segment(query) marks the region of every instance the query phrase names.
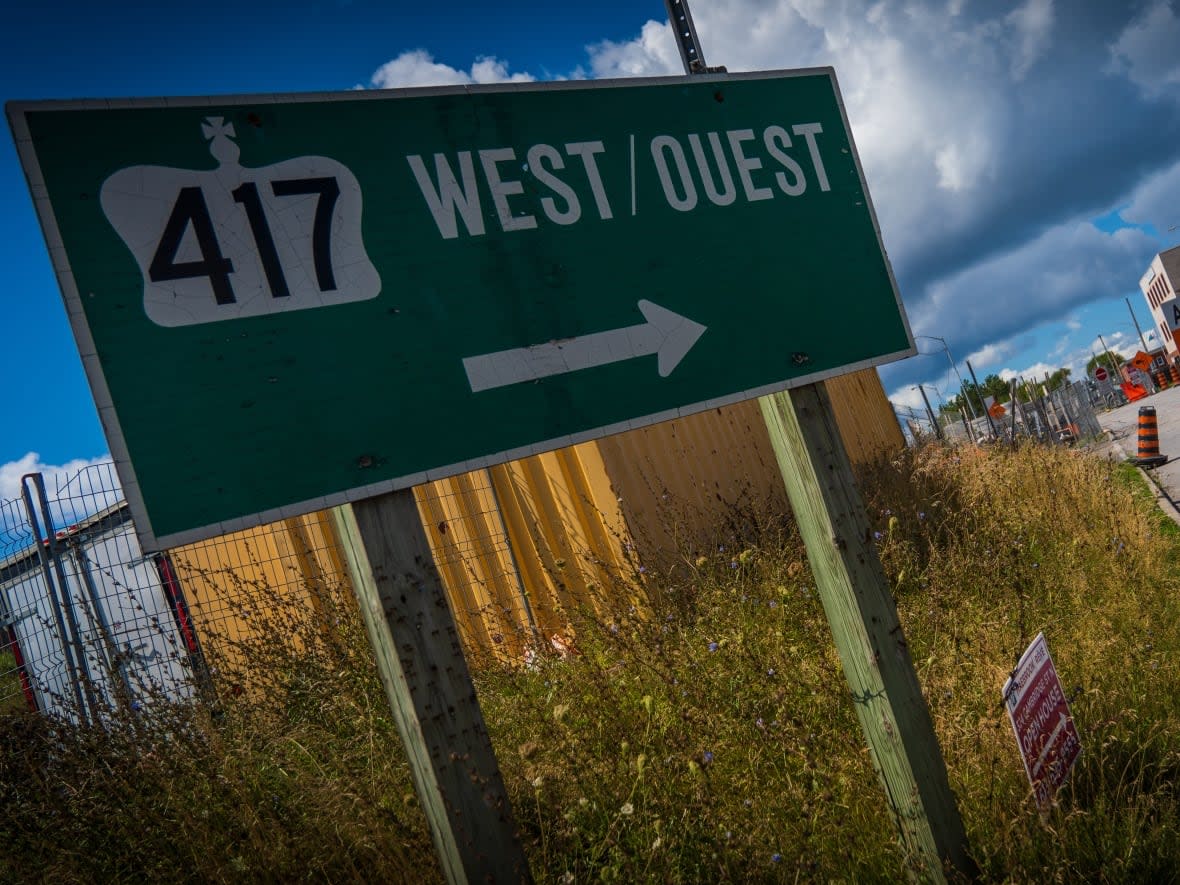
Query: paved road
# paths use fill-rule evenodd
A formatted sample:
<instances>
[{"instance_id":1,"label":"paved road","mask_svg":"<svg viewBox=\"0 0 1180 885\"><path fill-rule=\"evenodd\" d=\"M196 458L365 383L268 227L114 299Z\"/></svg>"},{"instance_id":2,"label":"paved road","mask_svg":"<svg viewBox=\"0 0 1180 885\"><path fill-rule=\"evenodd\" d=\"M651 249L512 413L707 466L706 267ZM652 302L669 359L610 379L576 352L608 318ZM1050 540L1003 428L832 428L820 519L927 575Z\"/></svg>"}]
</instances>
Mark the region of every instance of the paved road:
<instances>
[{"instance_id":1,"label":"paved road","mask_svg":"<svg viewBox=\"0 0 1180 885\"><path fill-rule=\"evenodd\" d=\"M1142 406L1155 407L1159 434L1159 452L1173 459L1164 465L1151 471L1151 475L1173 501L1180 501L1180 387L1173 387L1148 397L1097 416L1102 427L1109 431L1114 441L1129 459L1135 457L1138 449L1137 437L1139 410Z\"/></svg>"}]
</instances>

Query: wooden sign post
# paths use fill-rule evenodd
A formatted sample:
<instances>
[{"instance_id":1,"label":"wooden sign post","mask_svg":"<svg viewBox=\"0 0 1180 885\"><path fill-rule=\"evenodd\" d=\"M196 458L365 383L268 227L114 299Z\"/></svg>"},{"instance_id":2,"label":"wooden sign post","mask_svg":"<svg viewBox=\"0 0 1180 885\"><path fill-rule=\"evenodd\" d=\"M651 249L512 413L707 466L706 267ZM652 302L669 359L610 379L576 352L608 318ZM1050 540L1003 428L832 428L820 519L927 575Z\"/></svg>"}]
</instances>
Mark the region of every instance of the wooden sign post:
<instances>
[{"instance_id":1,"label":"wooden sign post","mask_svg":"<svg viewBox=\"0 0 1180 885\"><path fill-rule=\"evenodd\" d=\"M530 883L531 876L446 596L410 488L335 508L332 515L347 558L349 572L396 724L407 753L416 790L425 811L441 866L449 883Z\"/></svg>"},{"instance_id":2,"label":"wooden sign post","mask_svg":"<svg viewBox=\"0 0 1180 885\"><path fill-rule=\"evenodd\" d=\"M153 551L352 502L337 512L358 597L446 874L452 882L527 880L529 873L454 625L411 494L416 484L803 385L763 404L875 760L908 846L938 879L943 861L968 871L962 831L930 725L823 389L818 380L916 353L884 249L833 71L818 69L708 76L685 0L667 0L686 70L707 76L608 82L488 85L358 94L7 103L6 111L142 548ZM695 184L706 170L701 133L730 181L726 196ZM857 293L834 337L826 291ZM308 412L354 417L307 426ZM787 329L797 353L781 352Z\"/></svg>"},{"instance_id":3,"label":"wooden sign post","mask_svg":"<svg viewBox=\"0 0 1180 885\"><path fill-rule=\"evenodd\" d=\"M883 570L872 541L871 531L824 384L814 384L761 398L759 402L806 550L860 722L904 848L931 881L945 882L945 866L971 877L976 869L967 852L967 838L950 788L945 765Z\"/></svg>"},{"instance_id":4,"label":"wooden sign post","mask_svg":"<svg viewBox=\"0 0 1180 885\"><path fill-rule=\"evenodd\" d=\"M977 875L930 717L880 561L872 544L871 531L825 386L820 381L758 399L831 630L875 767L886 793L902 843L917 872L934 882L945 882L947 868L971 878ZM687 0L664 0L686 74L698 75L726 69L706 67Z\"/></svg>"}]
</instances>

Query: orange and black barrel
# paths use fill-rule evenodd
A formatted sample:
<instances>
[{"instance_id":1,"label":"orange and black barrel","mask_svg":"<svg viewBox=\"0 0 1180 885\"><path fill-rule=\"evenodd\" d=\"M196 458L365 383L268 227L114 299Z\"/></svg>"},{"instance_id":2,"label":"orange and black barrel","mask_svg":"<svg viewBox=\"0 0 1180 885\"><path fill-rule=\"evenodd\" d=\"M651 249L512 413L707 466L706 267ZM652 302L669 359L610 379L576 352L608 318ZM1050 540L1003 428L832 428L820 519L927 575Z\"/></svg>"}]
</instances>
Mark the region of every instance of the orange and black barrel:
<instances>
[{"instance_id":1,"label":"orange and black barrel","mask_svg":"<svg viewBox=\"0 0 1180 885\"><path fill-rule=\"evenodd\" d=\"M1145 406L1139 408L1138 429L1138 456L1132 461L1138 466L1146 468L1157 467L1167 462L1168 457L1160 455L1157 419L1155 407Z\"/></svg>"},{"instance_id":2,"label":"orange and black barrel","mask_svg":"<svg viewBox=\"0 0 1180 885\"><path fill-rule=\"evenodd\" d=\"M1169 368L1171 380L1173 384L1180 384L1180 366L1173 364Z\"/></svg>"}]
</instances>

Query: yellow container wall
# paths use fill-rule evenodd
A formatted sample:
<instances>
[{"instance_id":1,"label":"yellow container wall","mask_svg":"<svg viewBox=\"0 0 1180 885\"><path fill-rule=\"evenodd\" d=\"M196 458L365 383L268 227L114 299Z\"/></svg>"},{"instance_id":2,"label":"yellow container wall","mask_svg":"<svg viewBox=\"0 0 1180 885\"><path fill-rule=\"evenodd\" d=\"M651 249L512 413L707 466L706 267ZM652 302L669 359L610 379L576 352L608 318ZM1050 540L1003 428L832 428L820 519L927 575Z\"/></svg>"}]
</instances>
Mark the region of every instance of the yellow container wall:
<instances>
[{"instance_id":1,"label":"yellow container wall","mask_svg":"<svg viewBox=\"0 0 1180 885\"><path fill-rule=\"evenodd\" d=\"M644 565L666 570L682 557L694 556L723 540L729 520L744 520L757 513L784 512L785 494L756 402L745 402L613 436L598 442L613 489Z\"/></svg>"},{"instance_id":2,"label":"yellow container wall","mask_svg":"<svg viewBox=\"0 0 1180 885\"><path fill-rule=\"evenodd\" d=\"M604 589L616 585L616 575L627 570L624 555L628 540L596 443L589 443L430 483L415 489L418 506L461 633L468 644L504 659L522 659L534 643L570 642L568 613L573 607L601 608Z\"/></svg>"},{"instance_id":3,"label":"yellow container wall","mask_svg":"<svg viewBox=\"0 0 1180 885\"><path fill-rule=\"evenodd\" d=\"M488 470L480 470L415 487L414 493L435 561L448 594L459 631L467 647L488 650L501 657L512 658L523 654L529 635L529 615L527 601L522 594L508 537Z\"/></svg>"},{"instance_id":4,"label":"yellow container wall","mask_svg":"<svg viewBox=\"0 0 1180 885\"><path fill-rule=\"evenodd\" d=\"M757 401L751 400L603 439L598 445L629 530L639 551L657 567L668 568L683 558L695 555L787 510L785 489ZM896 454L904 447L904 438L874 368L830 379L827 383L838 424L853 465Z\"/></svg>"},{"instance_id":5,"label":"yellow container wall","mask_svg":"<svg viewBox=\"0 0 1180 885\"><path fill-rule=\"evenodd\" d=\"M522 660L535 644L571 643L570 612L582 608L606 619L636 603L637 568L665 570L758 521L786 513L785 490L756 401L749 401L564 449L425 484L413 492L465 646L504 660ZM245 644L258 639L260 630L281 630L284 606L316 608L324 594L348 589L339 544L326 512L289 520L176 549L171 554L200 634L207 644L213 638L235 662ZM874 368L827 381L837 419L853 464L893 455L905 442Z\"/></svg>"},{"instance_id":6,"label":"yellow container wall","mask_svg":"<svg viewBox=\"0 0 1180 885\"><path fill-rule=\"evenodd\" d=\"M905 447L904 436L875 369L867 369L829 379L826 384L844 444L853 465L871 463L879 459L892 457Z\"/></svg>"},{"instance_id":7,"label":"yellow container wall","mask_svg":"<svg viewBox=\"0 0 1180 885\"><path fill-rule=\"evenodd\" d=\"M188 604L190 615L218 687L236 691L249 690L251 667L265 665L267 649L285 644L298 649L307 638L309 625L318 630L329 623L318 617L327 599L338 600L349 592L338 541L326 513L314 513L172 549L169 555Z\"/></svg>"}]
</instances>

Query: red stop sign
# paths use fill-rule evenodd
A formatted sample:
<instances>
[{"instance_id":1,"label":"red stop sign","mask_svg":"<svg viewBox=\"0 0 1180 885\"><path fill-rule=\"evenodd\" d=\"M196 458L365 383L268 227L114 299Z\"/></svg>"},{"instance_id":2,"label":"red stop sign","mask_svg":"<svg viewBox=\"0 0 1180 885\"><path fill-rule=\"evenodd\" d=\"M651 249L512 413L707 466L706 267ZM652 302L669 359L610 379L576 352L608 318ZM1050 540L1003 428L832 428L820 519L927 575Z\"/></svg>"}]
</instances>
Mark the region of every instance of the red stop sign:
<instances>
[{"instance_id":1,"label":"red stop sign","mask_svg":"<svg viewBox=\"0 0 1180 885\"><path fill-rule=\"evenodd\" d=\"M1108 377L1108 373L1106 369L1100 366L1095 369L1094 376L1097 381L1105 381Z\"/></svg>"}]
</instances>

